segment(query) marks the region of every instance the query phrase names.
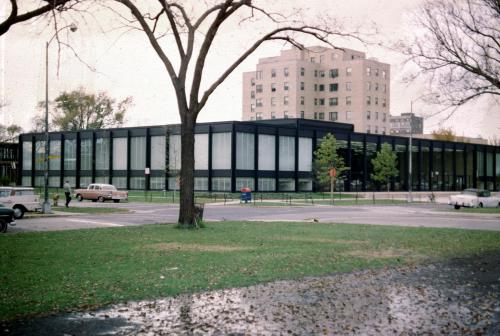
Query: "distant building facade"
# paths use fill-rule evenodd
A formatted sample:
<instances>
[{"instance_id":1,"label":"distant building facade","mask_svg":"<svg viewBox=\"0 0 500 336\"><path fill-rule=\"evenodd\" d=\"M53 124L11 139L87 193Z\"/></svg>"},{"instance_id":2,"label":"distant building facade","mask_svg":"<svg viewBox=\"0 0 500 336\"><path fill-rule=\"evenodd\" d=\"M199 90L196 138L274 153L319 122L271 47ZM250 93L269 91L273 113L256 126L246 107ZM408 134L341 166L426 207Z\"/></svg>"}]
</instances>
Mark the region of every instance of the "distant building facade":
<instances>
[{"instance_id":1,"label":"distant building facade","mask_svg":"<svg viewBox=\"0 0 500 336\"><path fill-rule=\"evenodd\" d=\"M260 59L255 71L243 73L242 121L270 119L297 118L347 123L353 124L355 131L378 134L389 134L390 126L390 65L373 59L367 59L363 52L347 49L337 49L321 47L311 47L306 50L293 49L281 51L280 56Z\"/></svg>"},{"instance_id":2,"label":"distant building facade","mask_svg":"<svg viewBox=\"0 0 500 336\"><path fill-rule=\"evenodd\" d=\"M399 116L390 116L390 133L394 135L410 135L410 121L412 126L411 131L412 134L423 134L424 118L419 117L412 113L403 113Z\"/></svg>"}]
</instances>

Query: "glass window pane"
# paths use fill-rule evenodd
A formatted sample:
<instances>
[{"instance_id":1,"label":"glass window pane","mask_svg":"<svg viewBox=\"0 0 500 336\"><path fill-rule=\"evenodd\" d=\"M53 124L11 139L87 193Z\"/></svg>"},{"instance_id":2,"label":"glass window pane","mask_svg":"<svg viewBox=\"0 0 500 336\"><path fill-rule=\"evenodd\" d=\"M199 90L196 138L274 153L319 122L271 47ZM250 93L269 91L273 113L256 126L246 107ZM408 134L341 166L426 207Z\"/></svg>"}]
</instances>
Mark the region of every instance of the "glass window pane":
<instances>
[{"instance_id":1,"label":"glass window pane","mask_svg":"<svg viewBox=\"0 0 500 336\"><path fill-rule=\"evenodd\" d=\"M169 138L169 169L172 170L180 170L181 166L181 139L180 135L170 135Z\"/></svg>"},{"instance_id":2,"label":"glass window pane","mask_svg":"<svg viewBox=\"0 0 500 336\"><path fill-rule=\"evenodd\" d=\"M88 185L92 183L92 177L90 176L81 176L80 179L80 187L82 188L86 188Z\"/></svg>"},{"instance_id":3,"label":"glass window pane","mask_svg":"<svg viewBox=\"0 0 500 336\"><path fill-rule=\"evenodd\" d=\"M243 188L250 188L253 192L254 188L254 178L244 177L238 177L235 182L236 184L235 188L237 192L241 190Z\"/></svg>"},{"instance_id":4,"label":"glass window pane","mask_svg":"<svg viewBox=\"0 0 500 336\"><path fill-rule=\"evenodd\" d=\"M155 190L165 190L165 178L163 177L151 177L150 180L150 189Z\"/></svg>"},{"instance_id":5,"label":"glass window pane","mask_svg":"<svg viewBox=\"0 0 500 336\"><path fill-rule=\"evenodd\" d=\"M204 177L195 177L194 180L194 189L198 191L207 191L208 189L208 178Z\"/></svg>"},{"instance_id":6,"label":"glass window pane","mask_svg":"<svg viewBox=\"0 0 500 336\"><path fill-rule=\"evenodd\" d=\"M59 140L51 140L49 143L49 170L60 170L61 158L61 141Z\"/></svg>"},{"instance_id":7,"label":"glass window pane","mask_svg":"<svg viewBox=\"0 0 500 336\"><path fill-rule=\"evenodd\" d=\"M146 164L146 137L131 137L130 140L130 169L133 170L140 170L144 171ZM137 189L143 189L142 187Z\"/></svg>"},{"instance_id":8,"label":"glass window pane","mask_svg":"<svg viewBox=\"0 0 500 336\"><path fill-rule=\"evenodd\" d=\"M229 133L214 133L212 136L212 169L231 169L231 135L233 134Z\"/></svg>"},{"instance_id":9,"label":"glass window pane","mask_svg":"<svg viewBox=\"0 0 500 336\"><path fill-rule=\"evenodd\" d=\"M295 137L281 136L279 138L279 171L295 171Z\"/></svg>"},{"instance_id":10,"label":"glass window pane","mask_svg":"<svg viewBox=\"0 0 500 336\"><path fill-rule=\"evenodd\" d=\"M276 190L275 183L275 179L273 178L260 178L259 177L258 182L259 191L274 191Z\"/></svg>"},{"instance_id":11,"label":"glass window pane","mask_svg":"<svg viewBox=\"0 0 500 336\"><path fill-rule=\"evenodd\" d=\"M113 177L112 180L112 184L118 189L126 189L127 187L127 181L126 177Z\"/></svg>"},{"instance_id":12,"label":"glass window pane","mask_svg":"<svg viewBox=\"0 0 500 336\"><path fill-rule=\"evenodd\" d=\"M254 134L248 133L242 133L238 132L236 135L236 168L243 170L254 170Z\"/></svg>"},{"instance_id":13,"label":"glass window pane","mask_svg":"<svg viewBox=\"0 0 500 336\"><path fill-rule=\"evenodd\" d=\"M90 139L83 139L85 140L81 140L80 151L80 158L81 156L80 165L80 170L91 170L92 168L92 140Z\"/></svg>"},{"instance_id":14,"label":"glass window pane","mask_svg":"<svg viewBox=\"0 0 500 336\"><path fill-rule=\"evenodd\" d=\"M212 190L217 191L230 191L231 189L231 178L221 177L213 177L212 180Z\"/></svg>"},{"instance_id":15,"label":"glass window pane","mask_svg":"<svg viewBox=\"0 0 500 336\"><path fill-rule=\"evenodd\" d=\"M166 136L151 136L151 170L160 170L164 171L166 166L165 162L166 162ZM164 186L164 181L163 184Z\"/></svg>"},{"instance_id":16,"label":"glass window pane","mask_svg":"<svg viewBox=\"0 0 500 336\"><path fill-rule=\"evenodd\" d=\"M279 191L294 191L295 189L295 180L293 179L289 179L285 178L283 179L279 179Z\"/></svg>"},{"instance_id":17,"label":"glass window pane","mask_svg":"<svg viewBox=\"0 0 500 336\"><path fill-rule=\"evenodd\" d=\"M145 189L145 177L131 177L130 180L130 189L142 190Z\"/></svg>"},{"instance_id":18,"label":"glass window pane","mask_svg":"<svg viewBox=\"0 0 500 336\"><path fill-rule=\"evenodd\" d=\"M64 147L64 170L68 171L71 170L76 170L76 139L72 140L65 140Z\"/></svg>"},{"instance_id":19,"label":"glass window pane","mask_svg":"<svg viewBox=\"0 0 500 336\"><path fill-rule=\"evenodd\" d=\"M35 170L40 171L44 171L45 150L45 141L36 141L35 144Z\"/></svg>"},{"instance_id":20,"label":"glass window pane","mask_svg":"<svg viewBox=\"0 0 500 336\"><path fill-rule=\"evenodd\" d=\"M113 141L113 159L112 163L113 167L113 170L127 170L127 138L114 138Z\"/></svg>"},{"instance_id":21,"label":"glass window pane","mask_svg":"<svg viewBox=\"0 0 500 336\"><path fill-rule=\"evenodd\" d=\"M99 138L97 139L96 140L96 154L95 152L96 158L95 157L96 162L96 170L108 170L109 168L109 138Z\"/></svg>"},{"instance_id":22,"label":"glass window pane","mask_svg":"<svg viewBox=\"0 0 500 336\"><path fill-rule=\"evenodd\" d=\"M24 141L22 146L23 152L23 158L22 156L23 164L23 170L32 170L32 142L30 142L26 141L25 143ZM31 183L31 179L29 183L30 185Z\"/></svg>"},{"instance_id":23,"label":"glass window pane","mask_svg":"<svg viewBox=\"0 0 500 336\"><path fill-rule=\"evenodd\" d=\"M48 183L49 187L60 187L60 177L58 176L49 176L48 181Z\"/></svg>"},{"instance_id":24,"label":"glass window pane","mask_svg":"<svg viewBox=\"0 0 500 336\"><path fill-rule=\"evenodd\" d=\"M275 136L269 135L260 134L258 137L259 144L258 163L258 170L270 170L275 171Z\"/></svg>"},{"instance_id":25,"label":"glass window pane","mask_svg":"<svg viewBox=\"0 0 500 336\"><path fill-rule=\"evenodd\" d=\"M31 187L31 176L23 176L22 179L22 186L27 186Z\"/></svg>"},{"instance_id":26,"label":"glass window pane","mask_svg":"<svg viewBox=\"0 0 500 336\"><path fill-rule=\"evenodd\" d=\"M209 134L195 134L195 170L208 170L208 144Z\"/></svg>"},{"instance_id":27,"label":"glass window pane","mask_svg":"<svg viewBox=\"0 0 500 336\"><path fill-rule=\"evenodd\" d=\"M299 140L299 171L304 171L308 172L312 171L312 139L310 138L306 138L300 137Z\"/></svg>"}]
</instances>

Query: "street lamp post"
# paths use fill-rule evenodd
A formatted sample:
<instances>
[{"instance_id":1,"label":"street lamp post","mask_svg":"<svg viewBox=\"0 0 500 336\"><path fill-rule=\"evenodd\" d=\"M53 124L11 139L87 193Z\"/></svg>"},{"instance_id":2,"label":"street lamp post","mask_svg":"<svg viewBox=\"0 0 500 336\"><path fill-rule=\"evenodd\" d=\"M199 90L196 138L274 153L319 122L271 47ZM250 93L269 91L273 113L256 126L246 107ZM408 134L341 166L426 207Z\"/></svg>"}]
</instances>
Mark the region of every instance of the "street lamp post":
<instances>
[{"instance_id":1,"label":"street lamp post","mask_svg":"<svg viewBox=\"0 0 500 336\"><path fill-rule=\"evenodd\" d=\"M51 38L46 42L45 55L45 84L46 88L45 93L45 140L44 163L44 201L42 207L42 212L46 214L51 212L51 207L49 199L48 185L49 165L49 130L48 95L48 56L49 46L52 41L57 34L64 29L69 28L71 32L75 32L77 30L77 26L74 24L72 24L61 28L57 30Z\"/></svg>"}]
</instances>

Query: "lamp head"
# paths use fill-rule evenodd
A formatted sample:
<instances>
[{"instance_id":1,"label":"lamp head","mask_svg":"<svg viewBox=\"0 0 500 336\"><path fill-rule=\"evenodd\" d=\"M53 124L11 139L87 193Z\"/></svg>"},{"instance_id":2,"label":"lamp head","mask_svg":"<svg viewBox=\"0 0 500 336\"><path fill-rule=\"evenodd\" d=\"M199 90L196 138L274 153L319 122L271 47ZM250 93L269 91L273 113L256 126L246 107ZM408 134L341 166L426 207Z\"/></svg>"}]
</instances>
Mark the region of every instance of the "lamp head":
<instances>
[{"instance_id":1,"label":"lamp head","mask_svg":"<svg viewBox=\"0 0 500 336\"><path fill-rule=\"evenodd\" d=\"M72 32L78 31L76 30L78 29L76 25L76 24L72 23L69 27L71 31Z\"/></svg>"}]
</instances>

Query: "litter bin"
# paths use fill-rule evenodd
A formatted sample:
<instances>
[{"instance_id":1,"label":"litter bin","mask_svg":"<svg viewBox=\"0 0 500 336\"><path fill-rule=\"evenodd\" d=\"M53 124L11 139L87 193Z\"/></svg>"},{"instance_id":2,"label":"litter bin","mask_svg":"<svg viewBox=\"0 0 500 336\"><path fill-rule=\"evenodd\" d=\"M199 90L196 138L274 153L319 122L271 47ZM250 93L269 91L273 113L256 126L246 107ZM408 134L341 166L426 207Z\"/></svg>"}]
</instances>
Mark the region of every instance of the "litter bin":
<instances>
[{"instance_id":1,"label":"litter bin","mask_svg":"<svg viewBox=\"0 0 500 336\"><path fill-rule=\"evenodd\" d=\"M240 201L242 202L249 203L247 202L252 200L251 188L245 187L240 189L241 194L240 195Z\"/></svg>"},{"instance_id":2,"label":"litter bin","mask_svg":"<svg viewBox=\"0 0 500 336\"><path fill-rule=\"evenodd\" d=\"M194 208L194 217L197 225L199 225L203 220L204 204L202 203L195 203Z\"/></svg>"}]
</instances>

